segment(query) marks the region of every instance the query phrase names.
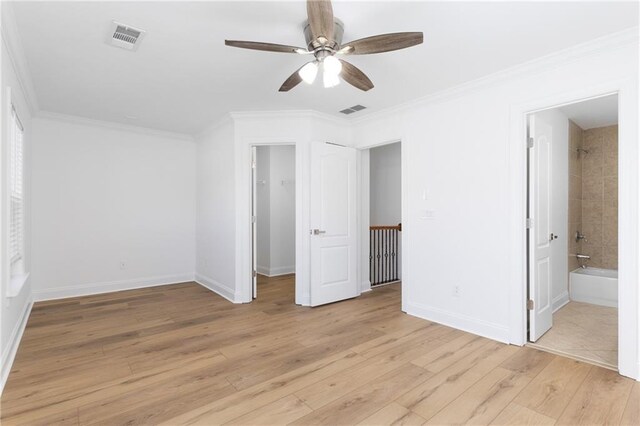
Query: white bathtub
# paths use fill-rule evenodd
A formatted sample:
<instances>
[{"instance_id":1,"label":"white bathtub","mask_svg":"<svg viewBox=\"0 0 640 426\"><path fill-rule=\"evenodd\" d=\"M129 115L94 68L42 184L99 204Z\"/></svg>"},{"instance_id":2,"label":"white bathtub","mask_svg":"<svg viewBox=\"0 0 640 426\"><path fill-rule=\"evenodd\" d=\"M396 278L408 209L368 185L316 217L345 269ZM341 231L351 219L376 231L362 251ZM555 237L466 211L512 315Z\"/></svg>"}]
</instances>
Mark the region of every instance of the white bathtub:
<instances>
[{"instance_id":1,"label":"white bathtub","mask_svg":"<svg viewBox=\"0 0 640 426\"><path fill-rule=\"evenodd\" d=\"M570 273L570 300L575 301L611 307L618 307L618 270L612 270L587 267L589 268L578 268Z\"/></svg>"}]
</instances>

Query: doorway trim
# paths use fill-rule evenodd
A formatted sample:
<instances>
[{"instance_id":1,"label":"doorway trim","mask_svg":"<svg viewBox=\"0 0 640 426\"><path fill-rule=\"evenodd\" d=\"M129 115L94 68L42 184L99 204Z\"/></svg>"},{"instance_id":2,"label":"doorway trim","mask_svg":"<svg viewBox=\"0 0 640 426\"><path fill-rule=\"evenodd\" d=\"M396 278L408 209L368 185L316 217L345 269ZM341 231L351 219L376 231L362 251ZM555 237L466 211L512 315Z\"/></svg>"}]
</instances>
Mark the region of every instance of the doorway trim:
<instances>
[{"instance_id":1,"label":"doorway trim","mask_svg":"<svg viewBox=\"0 0 640 426\"><path fill-rule=\"evenodd\" d=\"M527 341L527 311L526 307L527 273L526 231L527 172L526 162L527 146L527 116L537 112L600 97L614 94L618 94L619 188L618 231L619 235L618 326L618 369L620 374L636 379L640 378L640 365L638 341L639 327L638 254L639 233L638 218L638 187L639 179L638 166L639 160L637 115L638 110L633 101L637 85L632 79L620 79L596 86L591 86L511 106L510 115L509 176L509 229L510 239L509 276L512 283L509 294L510 343L524 345Z\"/></svg>"}]
</instances>

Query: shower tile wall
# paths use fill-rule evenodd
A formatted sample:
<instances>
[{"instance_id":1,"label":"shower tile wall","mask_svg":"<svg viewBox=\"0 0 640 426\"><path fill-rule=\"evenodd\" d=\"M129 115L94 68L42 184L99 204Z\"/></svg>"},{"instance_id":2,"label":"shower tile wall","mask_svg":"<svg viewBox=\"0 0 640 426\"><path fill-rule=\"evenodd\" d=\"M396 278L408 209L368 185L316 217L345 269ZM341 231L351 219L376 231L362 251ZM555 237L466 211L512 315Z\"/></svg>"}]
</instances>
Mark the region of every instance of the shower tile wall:
<instances>
[{"instance_id":1,"label":"shower tile wall","mask_svg":"<svg viewBox=\"0 0 640 426\"><path fill-rule=\"evenodd\" d=\"M583 130L569 119L569 187L569 211L568 215L569 245L569 251L568 270L572 271L579 267L579 264L576 257L576 253L582 253L582 242L576 242L575 237L577 231L585 232L582 229L582 165L581 160L582 156L578 154L578 149L582 147L582 140Z\"/></svg>"},{"instance_id":2,"label":"shower tile wall","mask_svg":"<svg viewBox=\"0 0 640 426\"><path fill-rule=\"evenodd\" d=\"M582 224L582 232L588 239L575 246L577 250L592 257L587 266L610 269L618 269L618 218L617 214L618 206L618 184L617 180L618 164L618 125L584 130L581 139L582 148L590 152L586 154L581 154L577 161L572 161L576 167L581 162L581 177L582 181L581 194L581 218L576 214L575 219L580 219ZM578 192L577 185L572 179L570 187L576 186L574 191ZM574 125L570 124L570 135ZM570 205L578 201L570 201ZM569 265L574 266L576 262ZM572 153L570 158L574 158Z\"/></svg>"}]
</instances>

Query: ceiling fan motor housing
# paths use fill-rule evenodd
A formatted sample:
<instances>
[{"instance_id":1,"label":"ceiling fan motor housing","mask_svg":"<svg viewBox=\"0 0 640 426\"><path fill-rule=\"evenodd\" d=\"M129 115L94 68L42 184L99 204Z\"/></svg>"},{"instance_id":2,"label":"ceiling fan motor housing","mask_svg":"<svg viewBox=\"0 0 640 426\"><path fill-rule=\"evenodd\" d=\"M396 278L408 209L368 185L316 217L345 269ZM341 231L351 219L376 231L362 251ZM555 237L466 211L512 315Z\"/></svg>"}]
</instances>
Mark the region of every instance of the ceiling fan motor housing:
<instances>
[{"instance_id":1,"label":"ceiling fan motor housing","mask_svg":"<svg viewBox=\"0 0 640 426\"><path fill-rule=\"evenodd\" d=\"M341 46L344 30L344 26L341 20L337 18L334 18L334 40L328 42L325 47L336 50ZM317 40L312 38L310 27L308 20L305 24L304 31L305 38L307 45L308 51L314 51L319 48L322 50L322 44Z\"/></svg>"}]
</instances>

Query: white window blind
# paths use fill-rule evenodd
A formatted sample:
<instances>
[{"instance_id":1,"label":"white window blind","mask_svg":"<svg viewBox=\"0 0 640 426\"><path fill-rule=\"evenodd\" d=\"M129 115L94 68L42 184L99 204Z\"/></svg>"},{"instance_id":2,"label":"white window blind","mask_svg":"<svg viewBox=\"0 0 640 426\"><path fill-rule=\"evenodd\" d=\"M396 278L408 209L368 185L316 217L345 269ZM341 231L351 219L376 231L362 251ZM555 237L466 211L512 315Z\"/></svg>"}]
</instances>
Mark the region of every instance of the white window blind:
<instances>
[{"instance_id":1,"label":"white window blind","mask_svg":"<svg viewBox=\"0 0 640 426\"><path fill-rule=\"evenodd\" d=\"M14 109L12 107L11 116L9 165L10 171L10 219L9 242L9 254L11 265L21 260L24 254L24 192L23 159L23 136L24 130Z\"/></svg>"}]
</instances>

